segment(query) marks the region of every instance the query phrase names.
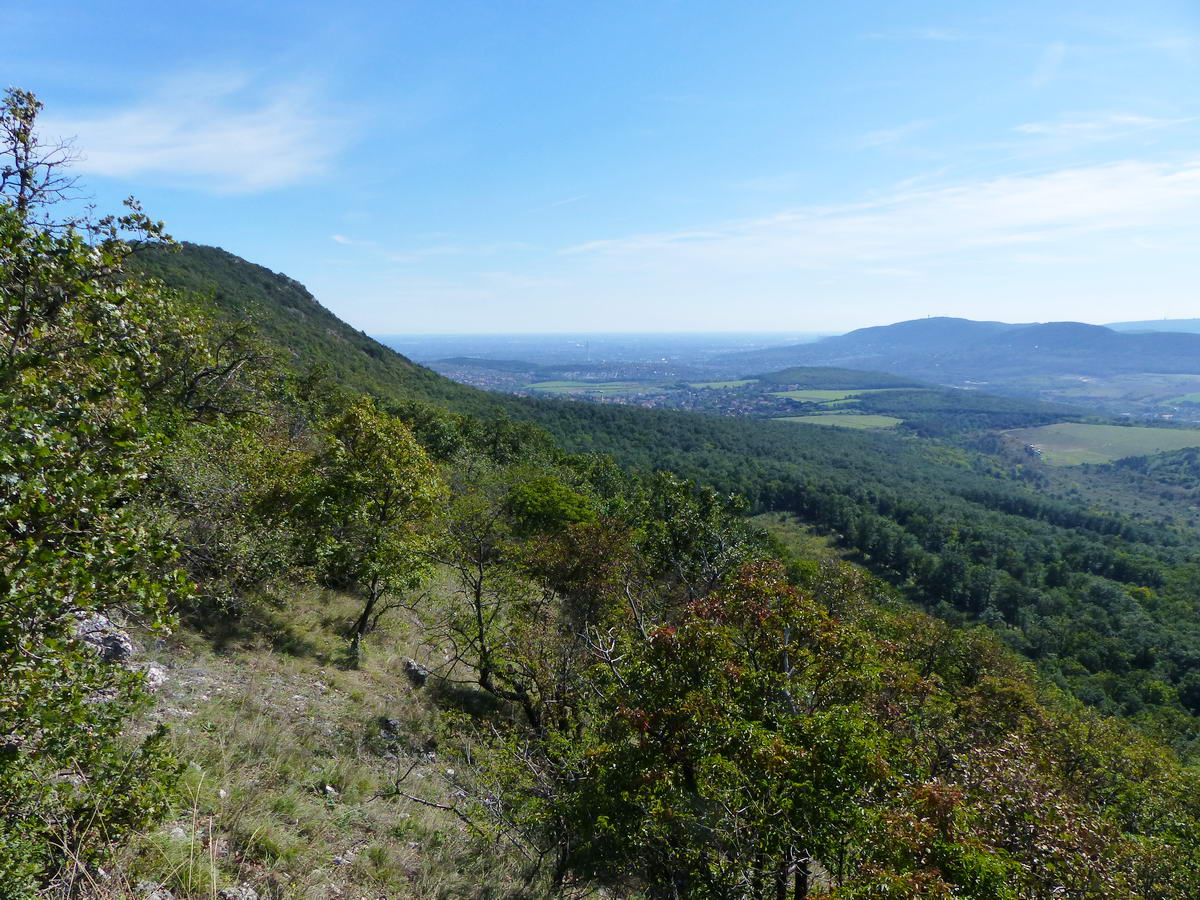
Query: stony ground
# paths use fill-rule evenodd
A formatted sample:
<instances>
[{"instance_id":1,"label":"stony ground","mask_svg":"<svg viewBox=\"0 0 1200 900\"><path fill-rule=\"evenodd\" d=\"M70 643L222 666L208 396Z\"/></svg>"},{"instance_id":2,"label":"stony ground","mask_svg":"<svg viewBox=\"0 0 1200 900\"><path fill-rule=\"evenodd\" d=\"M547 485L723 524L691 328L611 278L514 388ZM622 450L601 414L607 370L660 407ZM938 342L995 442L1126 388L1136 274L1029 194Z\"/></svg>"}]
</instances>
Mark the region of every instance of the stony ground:
<instances>
[{"instance_id":1,"label":"stony ground","mask_svg":"<svg viewBox=\"0 0 1200 900\"><path fill-rule=\"evenodd\" d=\"M256 628L218 640L184 628L168 638L142 641L142 664L161 665L167 678L156 690L157 704L140 726L146 731L159 721L168 723L184 770L173 803L175 814L164 826L144 836L120 863L112 894L158 900L236 900L302 898L309 900L506 896L516 880L515 868L473 836L452 813L390 794L404 772L404 793L450 807L459 799L436 750L439 710L430 687L417 685L409 659L431 655L415 617L398 614L369 639L367 656L359 671L339 665L346 647L339 628L354 610L352 599L312 591L297 593L266 630Z\"/></svg>"}]
</instances>

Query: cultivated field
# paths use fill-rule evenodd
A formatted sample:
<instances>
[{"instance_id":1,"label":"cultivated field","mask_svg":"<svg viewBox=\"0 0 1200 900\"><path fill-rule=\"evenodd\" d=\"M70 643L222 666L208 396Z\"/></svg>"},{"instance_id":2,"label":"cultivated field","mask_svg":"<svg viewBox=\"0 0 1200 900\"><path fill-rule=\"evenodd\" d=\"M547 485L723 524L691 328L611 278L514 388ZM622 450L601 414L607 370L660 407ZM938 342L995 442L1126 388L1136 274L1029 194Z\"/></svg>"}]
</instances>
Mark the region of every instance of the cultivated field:
<instances>
[{"instance_id":1,"label":"cultivated field","mask_svg":"<svg viewBox=\"0 0 1200 900\"><path fill-rule=\"evenodd\" d=\"M1076 465L1084 463L1105 463L1131 456L1139 456L1200 445L1200 429L1174 429L1070 423L1059 423L1035 428L1014 430L1006 433L1026 444L1042 451L1042 459L1052 465Z\"/></svg>"},{"instance_id":2,"label":"cultivated field","mask_svg":"<svg viewBox=\"0 0 1200 900\"><path fill-rule=\"evenodd\" d=\"M891 428L901 423L903 419L882 415L858 414L834 414L830 413L805 416L777 417L775 421L781 421L856 429L882 429Z\"/></svg>"},{"instance_id":3,"label":"cultivated field","mask_svg":"<svg viewBox=\"0 0 1200 900\"><path fill-rule=\"evenodd\" d=\"M882 388L878 389L839 390L827 389L803 389L775 392L771 392L773 396L786 398L804 402L820 402L839 401L863 395L895 390L891 388Z\"/></svg>"},{"instance_id":4,"label":"cultivated field","mask_svg":"<svg viewBox=\"0 0 1200 900\"><path fill-rule=\"evenodd\" d=\"M756 383L758 379L744 379L742 380L722 381L691 383L688 386L694 389L723 389L740 387Z\"/></svg>"},{"instance_id":5,"label":"cultivated field","mask_svg":"<svg viewBox=\"0 0 1200 900\"><path fill-rule=\"evenodd\" d=\"M1123 411L1122 404L1168 405L1183 401L1182 395L1196 396L1191 392L1200 391L1200 375L1144 373L1124 373L1104 376L1042 375L1005 379L1002 385L1011 390L1052 402L1093 404L1104 403L1113 411Z\"/></svg>"}]
</instances>

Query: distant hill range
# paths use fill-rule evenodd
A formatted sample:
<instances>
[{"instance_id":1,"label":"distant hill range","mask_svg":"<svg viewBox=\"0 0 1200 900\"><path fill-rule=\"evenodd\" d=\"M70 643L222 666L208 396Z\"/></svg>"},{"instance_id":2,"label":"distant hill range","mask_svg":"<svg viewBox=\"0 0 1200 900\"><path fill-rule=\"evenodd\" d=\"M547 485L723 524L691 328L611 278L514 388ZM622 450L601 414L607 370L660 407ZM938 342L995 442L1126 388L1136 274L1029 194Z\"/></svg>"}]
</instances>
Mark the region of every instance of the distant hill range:
<instances>
[{"instance_id":1,"label":"distant hill range","mask_svg":"<svg viewBox=\"0 0 1200 900\"><path fill-rule=\"evenodd\" d=\"M1107 327L1120 332L1175 332L1200 333L1200 318L1193 318L1189 319L1165 319L1108 323Z\"/></svg>"},{"instance_id":2,"label":"distant hill range","mask_svg":"<svg viewBox=\"0 0 1200 900\"><path fill-rule=\"evenodd\" d=\"M966 385L1040 375L1064 375L1103 376L1128 373L1200 373L1200 333L1126 331L1074 322L1019 324L940 317L933 317L862 329L809 344L786 346L727 355L728 360L749 374L796 366L830 366L878 371L945 384Z\"/></svg>"}]
</instances>

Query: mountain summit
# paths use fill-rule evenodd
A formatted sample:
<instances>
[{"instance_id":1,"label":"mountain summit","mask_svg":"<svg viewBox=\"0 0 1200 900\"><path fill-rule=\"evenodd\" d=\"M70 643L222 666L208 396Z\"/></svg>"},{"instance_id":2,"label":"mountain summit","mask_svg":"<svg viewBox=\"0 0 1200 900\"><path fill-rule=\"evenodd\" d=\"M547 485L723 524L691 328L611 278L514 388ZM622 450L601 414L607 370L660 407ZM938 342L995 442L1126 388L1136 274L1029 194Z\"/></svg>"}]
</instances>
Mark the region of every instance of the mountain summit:
<instances>
[{"instance_id":1,"label":"mountain summit","mask_svg":"<svg viewBox=\"0 0 1200 900\"><path fill-rule=\"evenodd\" d=\"M1200 334L1158 332L1122 333L1107 327L1074 322L1015 324L944 317L936 317L865 328L810 344L787 346L729 355L749 372L789 366L836 366L874 370L944 383L993 380L1032 374L1101 376L1131 372L1190 373L1200 371Z\"/></svg>"}]
</instances>

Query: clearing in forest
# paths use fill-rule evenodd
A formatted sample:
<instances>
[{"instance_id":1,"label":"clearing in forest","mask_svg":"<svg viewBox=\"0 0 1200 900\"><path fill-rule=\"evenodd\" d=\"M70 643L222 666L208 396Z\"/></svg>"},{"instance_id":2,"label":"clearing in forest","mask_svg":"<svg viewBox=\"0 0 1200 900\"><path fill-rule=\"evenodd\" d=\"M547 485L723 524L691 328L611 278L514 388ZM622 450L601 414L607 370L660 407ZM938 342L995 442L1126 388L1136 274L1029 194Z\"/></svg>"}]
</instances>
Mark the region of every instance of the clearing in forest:
<instances>
[{"instance_id":1,"label":"clearing in forest","mask_svg":"<svg viewBox=\"0 0 1200 900\"><path fill-rule=\"evenodd\" d=\"M902 419L890 416L865 414L843 414L832 413L803 416L776 417L775 421L780 421L855 429L885 429L894 427L902 423Z\"/></svg>"},{"instance_id":2,"label":"clearing in forest","mask_svg":"<svg viewBox=\"0 0 1200 900\"><path fill-rule=\"evenodd\" d=\"M816 402L837 401L868 394L898 390L894 388L882 388L880 389L858 389L848 390L826 389L801 389L775 392L771 392L773 396L786 398L803 402Z\"/></svg>"},{"instance_id":3,"label":"clearing in forest","mask_svg":"<svg viewBox=\"0 0 1200 900\"><path fill-rule=\"evenodd\" d=\"M1008 434L1041 452L1042 459L1049 464L1062 466L1086 463L1107 463L1118 459L1200 446L1200 429L1178 429L1073 423L1059 423L1033 428L1012 430Z\"/></svg>"}]
</instances>

